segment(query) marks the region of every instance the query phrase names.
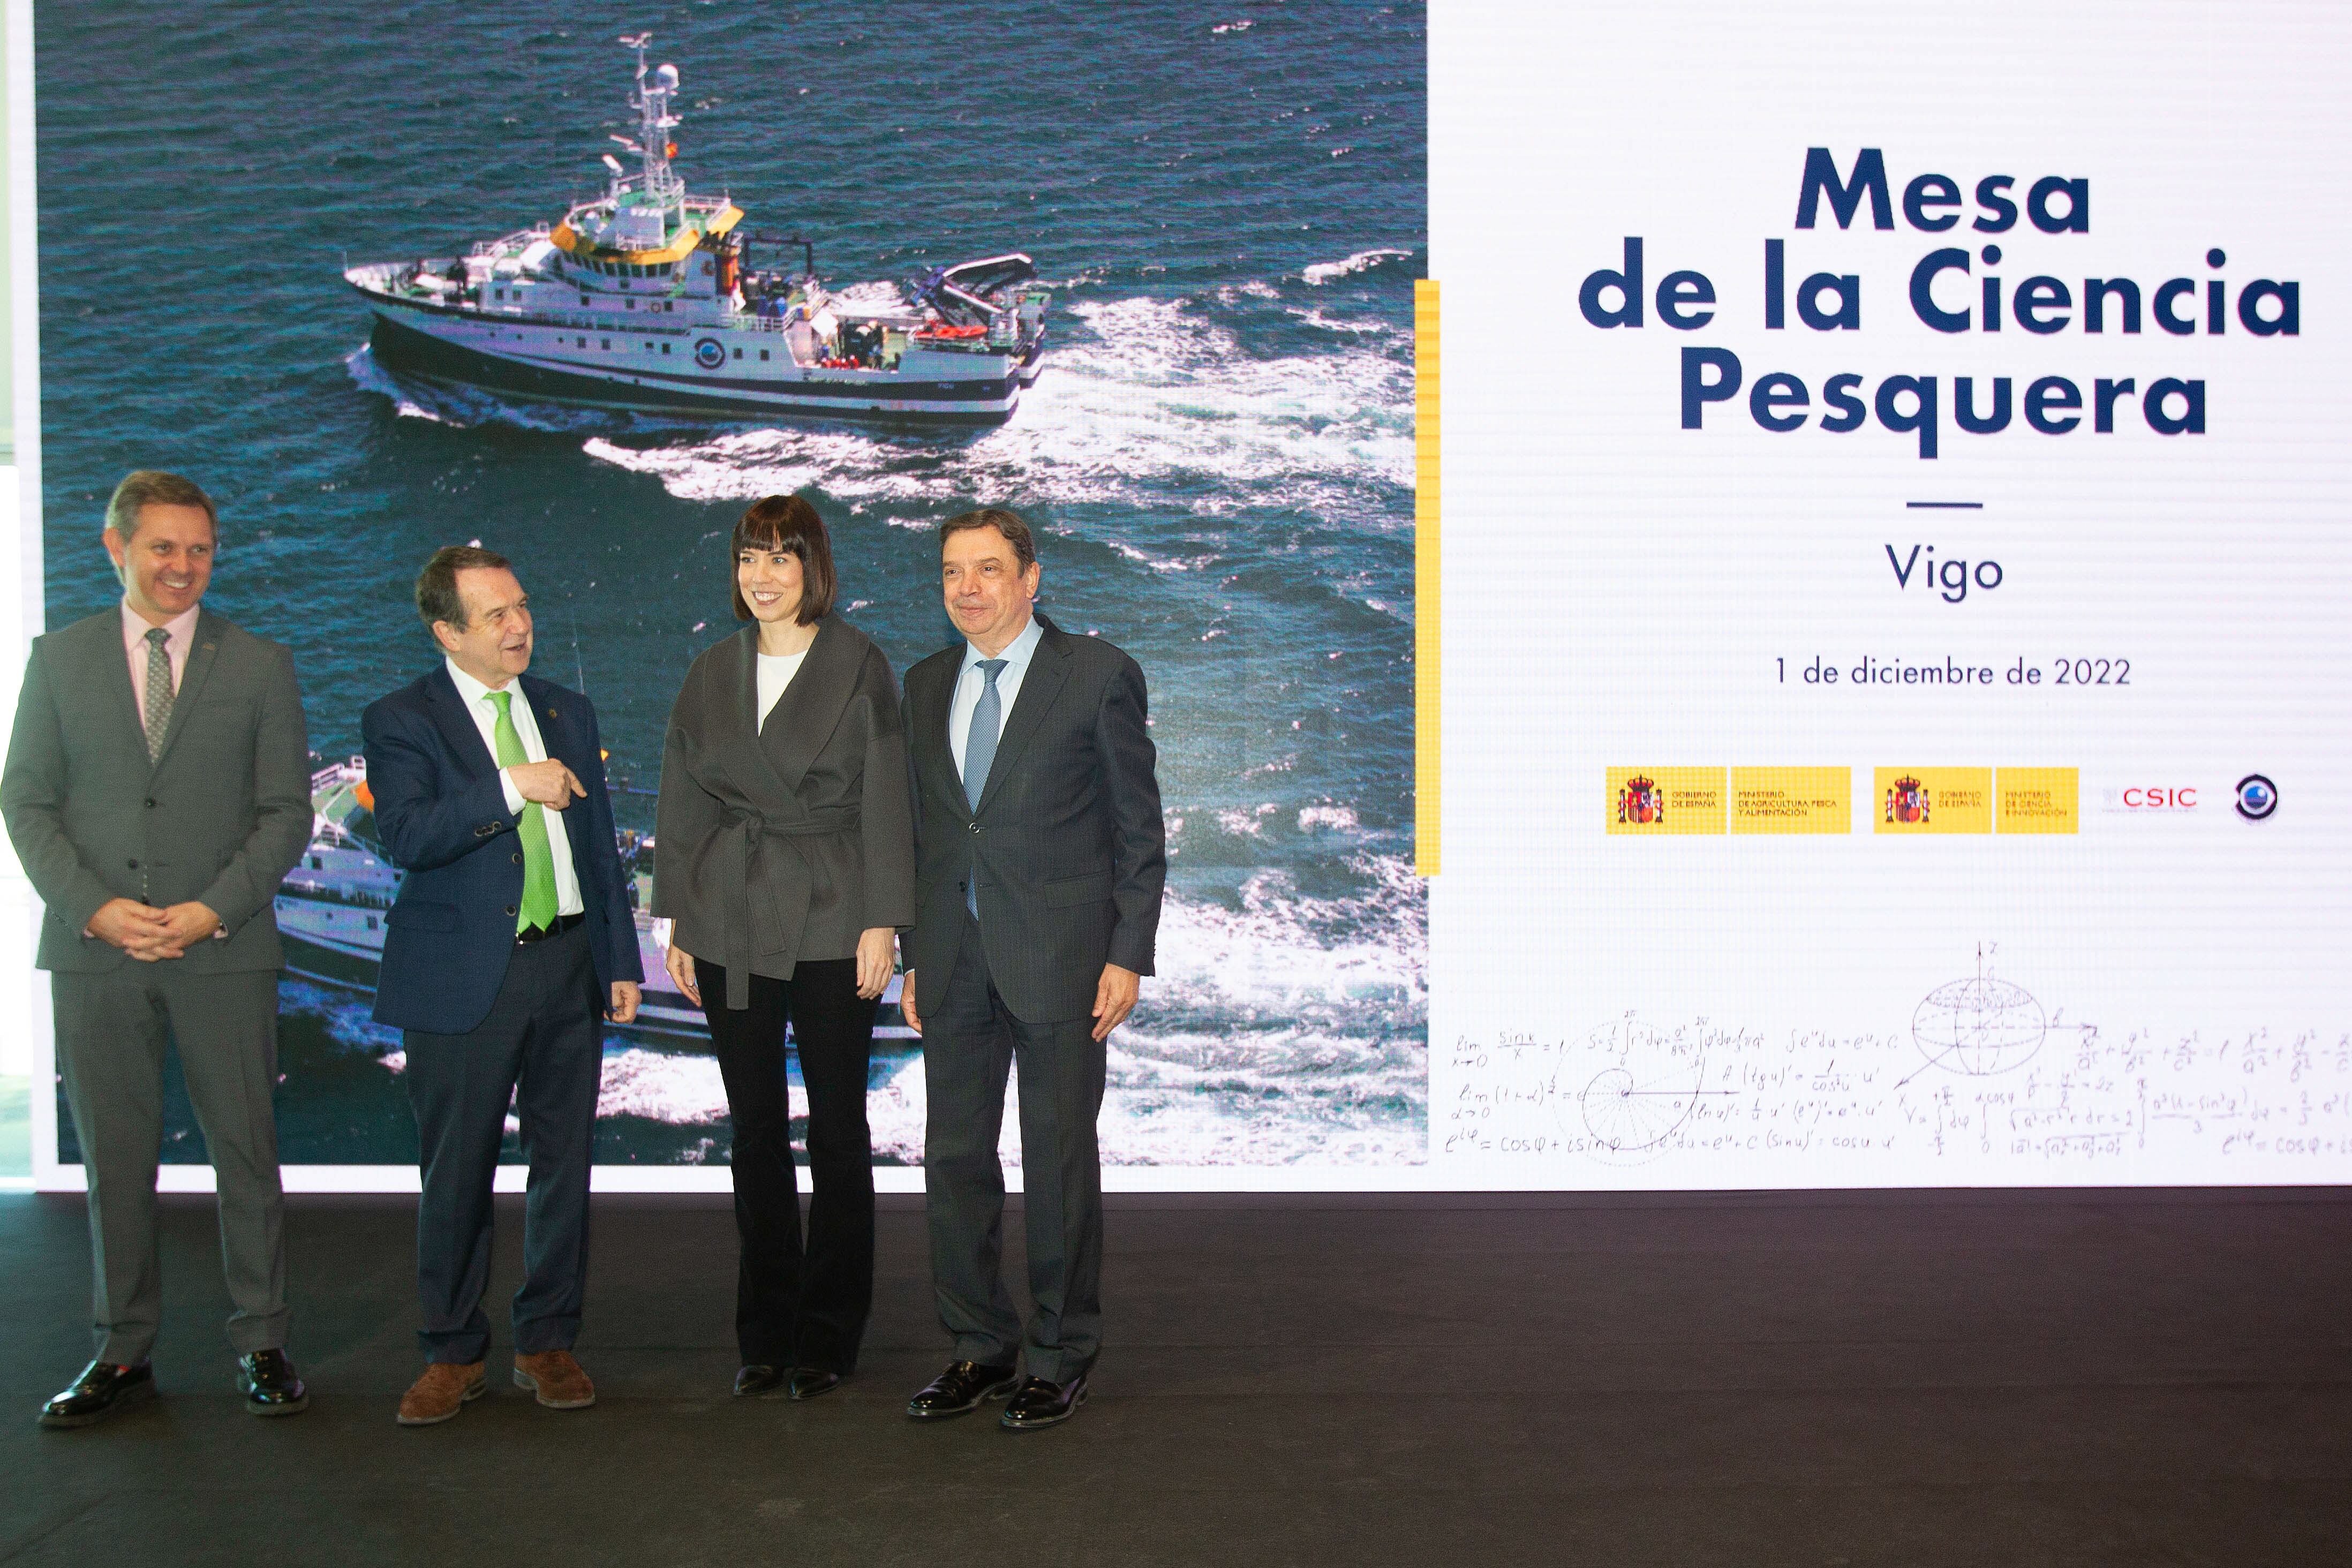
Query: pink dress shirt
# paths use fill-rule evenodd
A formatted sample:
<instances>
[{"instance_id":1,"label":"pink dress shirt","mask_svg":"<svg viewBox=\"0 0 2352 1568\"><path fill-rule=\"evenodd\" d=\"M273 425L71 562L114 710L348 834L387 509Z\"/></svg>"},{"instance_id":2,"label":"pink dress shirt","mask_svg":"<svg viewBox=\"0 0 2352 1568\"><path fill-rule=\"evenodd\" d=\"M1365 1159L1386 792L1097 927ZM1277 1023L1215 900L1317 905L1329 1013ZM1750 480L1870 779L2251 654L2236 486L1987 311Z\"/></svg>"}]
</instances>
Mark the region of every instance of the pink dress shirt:
<instances>
[{"instance_id":1,"label":"pink dress shirt","mask_svg":"<svg viewBox=\"0 0 2352 1568\"><path fill-rule=\"evenodd\" d=\"M144 721L148 653L147 635L152 624L131 607L126 597L121 606L127 660L134 696L134 716L143 728ZM165 649L171 667L174 694L181 690L200 609L198 605L163 624L167 635ZM212 938L222 941L228 935L225 929L215 929ZM87 939L94 935L86 927L83 933Z\"/></svg>"}]
</instances>

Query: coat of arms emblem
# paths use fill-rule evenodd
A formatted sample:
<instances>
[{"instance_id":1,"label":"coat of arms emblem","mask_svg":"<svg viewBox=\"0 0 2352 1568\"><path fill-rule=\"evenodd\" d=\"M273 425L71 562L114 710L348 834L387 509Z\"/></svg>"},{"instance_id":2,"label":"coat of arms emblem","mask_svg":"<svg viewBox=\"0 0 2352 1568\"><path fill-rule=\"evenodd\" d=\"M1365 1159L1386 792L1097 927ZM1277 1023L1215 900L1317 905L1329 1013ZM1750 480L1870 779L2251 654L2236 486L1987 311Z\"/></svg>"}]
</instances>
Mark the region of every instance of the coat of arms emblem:
<instances>
[{"instance_id":1,"label":"coat of arms emblem","mask_svg":"<svg viewBox=\"0 0 2352 1568\"><path fill-rule=\"evenodd\" d=\"M1928 792L1920 780L1907 774L1895 781L1886 793L1884 803L1885 822L1905 824L1926 824L1929 818L1930 805Z\"/></svg>"},{"instance_id":2,"label":"coat of arms emblem","mask_svg":"<svg viewBox=\"0 0 2352 1568\"><path fill-rule=\"evenodd\" d=\"M1663 823L1665 817L1665 802L1664 790L1647 775L1637 775L1628 780L1620 789L1617 797L1617 821L1622 824L1652 825Z\"/></svg>"}]
</instances>

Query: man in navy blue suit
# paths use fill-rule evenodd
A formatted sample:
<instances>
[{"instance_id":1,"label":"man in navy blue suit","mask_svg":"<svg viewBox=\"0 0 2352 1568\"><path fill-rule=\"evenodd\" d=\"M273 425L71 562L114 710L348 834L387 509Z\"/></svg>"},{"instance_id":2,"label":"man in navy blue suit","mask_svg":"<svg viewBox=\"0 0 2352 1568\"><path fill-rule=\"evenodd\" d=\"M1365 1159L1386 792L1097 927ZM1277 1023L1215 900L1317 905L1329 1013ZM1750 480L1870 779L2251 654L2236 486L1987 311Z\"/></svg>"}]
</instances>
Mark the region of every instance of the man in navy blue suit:
<instances>
[{"instance_id":1,"label":"man in navy blue suit","mask_svg":"<svg viewBox=\"0 0 2352 1568\"><path fill-rule=\"evenodd\" d=\"M373 1016L404 1030L406 1082L421 1140L418 1272L427 1369L401 1401L401 1425L444 1422L485 1391L489 1322L481 1309L491 1249L493 1179L511 1097L529 1167L524 1284L513 1301L514 1379L551 1409L593 1405L594 1387L571 1352L581 1321L591 1159L604 1019L625 1024L635 1016L643 975L614 834L594 712L586 697L525 674L532 651L532 619L521 585L503 556L467 545L438 550L416 582L417 610L445 656L442 667L368 707L362 721L368 778L380 839L406 876L388 921Z\"/></svg>"}]
</instances>

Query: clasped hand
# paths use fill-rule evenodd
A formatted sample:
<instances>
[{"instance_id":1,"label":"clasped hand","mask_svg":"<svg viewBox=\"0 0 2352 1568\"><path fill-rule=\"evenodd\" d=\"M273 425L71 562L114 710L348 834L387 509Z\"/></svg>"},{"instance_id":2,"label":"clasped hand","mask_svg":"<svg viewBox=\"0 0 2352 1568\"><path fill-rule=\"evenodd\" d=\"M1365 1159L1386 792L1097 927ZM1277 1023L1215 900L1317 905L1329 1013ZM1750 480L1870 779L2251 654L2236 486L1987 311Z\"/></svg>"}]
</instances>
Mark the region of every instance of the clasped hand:
<instances>
[{"instance_id":1,"label":"clasped hand","mask_svg":"<svg viewBox=\"0 0 2352 1568\"><path fill-rule=\"evenodd\" d=\"M190 945L208 938L222 925L217 914L207 906L195 900L161 909L122 897L110 900L92 916L87 928L90 934L117 947L143 963L182 958Z\"/></svg>"}]
</instances>

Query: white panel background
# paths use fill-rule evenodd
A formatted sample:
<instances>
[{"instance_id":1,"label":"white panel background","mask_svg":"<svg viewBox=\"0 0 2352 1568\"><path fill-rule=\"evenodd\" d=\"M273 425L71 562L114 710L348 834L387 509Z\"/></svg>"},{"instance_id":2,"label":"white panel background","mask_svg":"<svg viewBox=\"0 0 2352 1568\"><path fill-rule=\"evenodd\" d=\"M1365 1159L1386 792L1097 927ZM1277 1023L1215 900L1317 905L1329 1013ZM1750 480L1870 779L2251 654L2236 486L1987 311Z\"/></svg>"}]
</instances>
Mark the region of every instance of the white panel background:
<instances>
[{"instance_id":1,"label":"white panel background","mask_svg":"<svg viewBox=\"0 0 2352 1568\"><path fill-rule=\"evenodd\" d=\"M1790 4L1439 10L1432 24L1432 262L1444 311L1444 867L1433 902L1432 1124L1438 1180L1506 1187L2341 1181L2352 1175L2352 986L2347 986L2347 575L2346 218L2331 191L2347 138L2347 14L2331 5L2011 5L1948 8ZM1927 249L1997 237L1955 232L1792 227L1806 148L1884 148L1896 205L1910 176L2091 179L2089 235L2001 234L2003 278L2119 276L2299 279L2300 338L2085 334L1945 336L1913 318L1908 271ZM1609 765L1848 765L1857 770L1853 837L1607 837L1602 827ZM1679 429L1678 353L1686 342L1730 347L1755 377L1788 370L1814 390L1834 371L1942 377L1942 457L1884 431L1764 433L1740 401L1711 406L1703 433ZM2079 837L1885 839L1869 832L1872 765L2080 766L2085 812ZM2114 434L1965 436L1950 426L1951 377L2068 375L2205 378L2210 433L2159 439L2126 403ZM1580 1148L1606 1030L1630 1016L1640 1029L1704 1038L1709 1115L1636 1155ZM1988 1079L1927 1067L1909 1020L1931 987L1975 973L1979 942L1997 945L1991 971L2098 1036L2054 1027L2031 1062ZM1793 672L1811 654L2041 661L2073 654L2131 658L2134 686L2103 691L1805 689ZM1644 237L1649 287L1677 267L1714 279L1721 312L1705 330L1593 330L1577 310L1578 280L1619 260L1623 236ZM1762 329L1765 237L1787 237L1790 283L1816 268L1863 276L1861 332ZM1958 605L1895 590L1883 545L2000 561L2006 586ZM2103 787L2198 784L2206 808L2177 820L2118 820L2097 810ZM2229 791L2254 770L2279 781L2284 804L2268 823L2239 821ZM1637 1081L1679 1083L1655 1050L1634 1052ZM1983 500L1982 512L1906 512L1911 500Z\"/></svg>"}]
</instances>

